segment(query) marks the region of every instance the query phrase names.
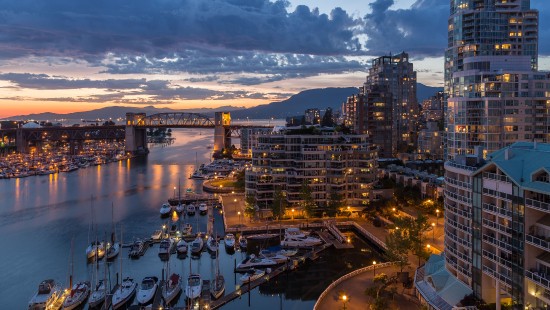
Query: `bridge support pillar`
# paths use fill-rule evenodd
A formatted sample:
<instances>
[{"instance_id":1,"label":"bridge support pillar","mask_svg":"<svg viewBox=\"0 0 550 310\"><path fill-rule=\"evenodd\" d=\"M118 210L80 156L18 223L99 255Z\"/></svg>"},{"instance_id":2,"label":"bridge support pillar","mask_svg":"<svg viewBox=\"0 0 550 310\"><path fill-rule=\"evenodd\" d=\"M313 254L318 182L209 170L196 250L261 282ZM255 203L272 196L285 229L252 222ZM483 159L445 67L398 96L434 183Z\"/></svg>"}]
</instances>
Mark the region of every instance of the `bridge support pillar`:
<instances>
[{"instance_id":1,"label":"bridge support pillar","mask_svg":"<svg viewBox=\"0 0 550 310\"><path fill-rule=\"evenodd\" d=\"M134 154L147 154L148 152L147 143L146 128L135 127L140 124L146 116L145 113L126 113L125 141L125 151Z\"/></svg>"},{"instance_id":2,"label":"bridge support pillar","mask_svg":"<svg viewBox=\"0 0 550 310\"><path fill-rule=\"evenodd\" d=\"M20 128L16 129L16 146L17 152L22 153L28 153L28 144L25 137L23 130L23 128Z\"/></svg>"},{"instance_id":3,"label":"bridge support pillar","mask_svg":"<svg viewBox=\"0 0 550 310\"><path fill-rule=\"evenodd\" d=\"M231 134L230 129L231 121L230 112L215 112L215 118L214 122L215 126L214 131L214 152L222 151L222 149L229 149L231 146Z\"/></svg>"}]
</instances>

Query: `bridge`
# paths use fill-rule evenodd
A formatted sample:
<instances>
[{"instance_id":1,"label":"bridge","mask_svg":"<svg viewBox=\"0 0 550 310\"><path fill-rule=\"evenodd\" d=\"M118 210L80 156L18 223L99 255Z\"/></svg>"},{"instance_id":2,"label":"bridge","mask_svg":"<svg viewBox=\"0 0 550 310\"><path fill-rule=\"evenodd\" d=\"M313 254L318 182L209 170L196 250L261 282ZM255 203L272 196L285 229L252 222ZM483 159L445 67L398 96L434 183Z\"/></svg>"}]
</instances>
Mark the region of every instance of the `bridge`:
<instances>
[{"instance_id":1,"label":"bridge","mask_svg":"<svg viewBox=\"0 0 550 310\"><path fill-rule=\"evenodd\" d=\"M126 121L124 125L98 126L22 128L10 129L0 129L0 141L14 141L17 151L21 153L28 153L30 145L39 146L46 141L59 141L68 143L71 155L85 140L125 140L125 151L134 154L147 153L147 129L152 128L214 128L214 151L219 151L225 148L231 148L231 137L240 137L242 130L248 128L269 127L271 126L231 125L230 112L216 112L213 120L205 115L197 113L173 112L175 113L160 113L147 116L145 113L126 113Z\"/></svg>"}]
</instances>

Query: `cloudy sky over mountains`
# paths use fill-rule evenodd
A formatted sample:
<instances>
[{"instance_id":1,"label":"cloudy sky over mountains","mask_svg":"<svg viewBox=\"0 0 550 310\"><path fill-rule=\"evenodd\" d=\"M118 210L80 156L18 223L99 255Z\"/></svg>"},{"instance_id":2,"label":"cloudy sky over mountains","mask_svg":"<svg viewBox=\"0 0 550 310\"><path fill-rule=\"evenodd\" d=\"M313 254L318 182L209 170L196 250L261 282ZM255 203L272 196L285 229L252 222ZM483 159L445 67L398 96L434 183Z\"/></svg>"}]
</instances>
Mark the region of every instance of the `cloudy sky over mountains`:
<instances>
[{"instance_id":1,"label":"cloudy sky over mountains","mask_svg":"<svg viewBox=\"0 0 550 310\"><path fill-rule=\"evenodd\" d=\"M249 106L282 99L301 90L310 88L360 86L365 77L369 62L374 57L388 53L409 52L419 73L419 82L435 86L442 84L443 52L446 46L449 0L300 0L284 1L250 0L102 0L91 1L71 0L0 0L0 117L31 112L49 111L62 112L86 110L111 105L155 105L175 108L210 107L225 105ZM550 28L545 17L550 8L550 0L532 0L530 6L541 11L540 39L541 69L550 69L548 58L550 54Z\"/></svg>"}]
</instances>

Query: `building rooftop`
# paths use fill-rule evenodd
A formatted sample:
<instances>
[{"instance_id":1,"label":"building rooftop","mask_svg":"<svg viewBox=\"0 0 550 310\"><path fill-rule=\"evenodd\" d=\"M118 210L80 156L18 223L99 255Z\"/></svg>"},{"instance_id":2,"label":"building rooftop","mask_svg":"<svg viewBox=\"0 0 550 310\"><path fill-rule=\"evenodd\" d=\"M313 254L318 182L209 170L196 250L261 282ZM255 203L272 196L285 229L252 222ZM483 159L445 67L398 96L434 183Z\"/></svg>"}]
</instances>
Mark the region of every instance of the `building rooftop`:
<instances>
[{"instance_id":1,"label":"building rooftop","mask_svg":"<svg viewBox=\"0 0 550 310\"><path fill-rule=\"evenodd\" d=\"M541 172L548 174L550 170L550 144L531 142L517 142L507 147L492 153L488 156L488 161L484 167L494 164L504 172L514 183L527 189L539 192L550 192L550 183L541 181L537 181L534 175Z\"/></svg>"}]
</instances>

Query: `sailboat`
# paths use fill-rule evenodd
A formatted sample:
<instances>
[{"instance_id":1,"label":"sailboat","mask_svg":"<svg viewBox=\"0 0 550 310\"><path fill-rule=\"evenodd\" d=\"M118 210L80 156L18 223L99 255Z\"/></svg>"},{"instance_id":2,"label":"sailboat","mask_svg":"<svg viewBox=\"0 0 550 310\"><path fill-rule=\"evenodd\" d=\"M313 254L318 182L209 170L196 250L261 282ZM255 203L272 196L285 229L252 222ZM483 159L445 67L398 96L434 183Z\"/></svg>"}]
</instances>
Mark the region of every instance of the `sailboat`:
<instances>
[{"instance_id":1,"label":"sailboat","mask_svg":"<svg viewBox=\"0 0 550 310\"><path fill-rule=\"evenodd\" d=\"M119 254L121 246L120 243L116 243L116 230L114 222L114 206L112 203L112 225L111 242L107 243L106 256L108 260L111 260L115 258Z\"/></svg>"},{"instance_id":2,"label":"sailboat","mask_svg":"<svg viewBox=\"0 0 550 310\"><path fill-rule=\"evenodd\" d=\"M93 237L94 233L94 223L93 200L93 195L91 198L91 221L89 229L88 237L89 245L86 250L86 254L89 261L95 258L99 259L103 258L105 254L105 250L103 242L100 242L96 240L91 242L90 241L92 235Z\"/></svg>"},{"instance_id":3,"label":"sailboat","mask_svg":"<svg viewBox=\"0 0 550 310\"><path fill-rule=\"evenodd\" d=\"M198 274L190 274L187 281L187 284L185 292L187 297L188 298L192 300L197 298L200 296L202 289L202 285L201 276Z\"/></svg>"},{"instance_id":4,"label":"sailboat","mask_svg":"<svg viewBox=\"0 0 550 310\"><path fill-rule=\"evenodd\" d=\"M80 282L73 285L74 261L73 242L71 242L71 271L69 279L70 287L71 287L70 294L68 295L63 303L63 310L71 310L76 308L83 304L88 297L90 293L90 282Z\"/></svg>"},{"instance_id":5,"label":"sailboat","mask_svg":"<svg viewBox=\"0 0 550 310\"><path fill-rule=\"evenodd\" d=\"M127 277L122 281L120 286L115 292L112 297L112 305L115 310L120 308L124 306L132 297L136 292L137 285L132 278ZM122 259L120 259L120 275L122 279ZM121 232L121 243L122 241L122 230Z\"/></svg>"},{"instance_id":6,"label":"sailboat","mask_svg":"<svg viewBox=\"0 0 550 310\"><path fill-rule=\"evenodd\" d=\"M220 271L219 264L219 253L216 253L216 271L214 279L215 280L211 282L211 287L210 289L212 296L216 299L220 298L223 294L225 290L225 281L223 276ZM219 250L218 248L217 251Z\"/></svg>"},{"instance_id":7,"label":"sailboat","mask_svg":"<svg viewBox=\"0 0 550 310\"><path fill-rule=\"evenodd\" d=\"M104 268L105 272L104 275L104 279L99 279L98 268L98 262L96 259L95 264L95 287L92 291L90 297L88 301L89 308L95 308L100 306L105 300L106 292L107 288L106 283L107 276L106 274L107 266L105 263Z\"/></svg>"},{"instance_id":8,"label":"sailboat","mask_svg":"<svg viewBox=\"0 0 550 310\"><path fill-rule=\"evenodd\" d=\"M166 304L170 304L179 293L181 290L181 279L180 275L176 273L172 273L165 283L162 287L162 296ZM169 261L168 259L167 266L167 273L165 274L169 274Z\"/></svg>"},{"instance_id":9,"label":"sailboat","mask_svg":"<svg viewBox=\"0 0 550 310\"><path fill-rule=\"evenodd\" d=\"M137 297L138 302L140 305L144 305L150 303L153 299L157 290L158 286L158 278L153 276L149 277L145 277L142 281L140 289L138 290Z\"/></svg>"}]
</instances>

